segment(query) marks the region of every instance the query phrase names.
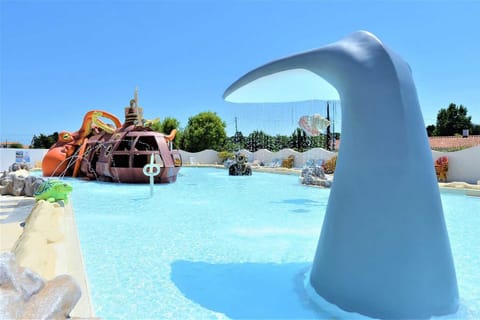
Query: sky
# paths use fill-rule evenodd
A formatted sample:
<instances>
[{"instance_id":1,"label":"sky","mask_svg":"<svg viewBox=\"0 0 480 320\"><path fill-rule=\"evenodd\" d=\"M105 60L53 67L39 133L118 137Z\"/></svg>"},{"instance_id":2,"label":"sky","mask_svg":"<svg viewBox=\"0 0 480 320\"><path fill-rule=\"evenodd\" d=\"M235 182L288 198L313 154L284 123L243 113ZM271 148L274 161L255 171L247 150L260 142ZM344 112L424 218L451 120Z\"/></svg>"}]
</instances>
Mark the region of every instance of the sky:
<instances>
[{"instance_id":1,"label":"sky","mask_svg":"<svg viewBox=\"0 0 480 320\"><path fill-rule=\"evenodd\" d=\"M226 88L245 73L270 61L332 43L358 30L370 31L408 62L412 69L425 124L435 124L438 111L453 102L466 107L473 123L480 124L480 1L293 1L274 0L252 1L201 0L139 1L41 1L1 0L0 141L17 141L28 145L34 135L79 130L85 113L94 109L110 112L123 120L123 108L128 105L137 86L139 91L139 103L144 109L145 119L173 117L179 120L182 128L186 127L189 118L205 111L215 111L226 123L228 136L235 134L235 125L245 136L257 129L272 135L292 133L302 115L317 113L326 116L326 101L276 104L235 104L223 101L222 96ZM336 131L341 131L341 102L336 102Z\"/></svg>"}]
</instances>

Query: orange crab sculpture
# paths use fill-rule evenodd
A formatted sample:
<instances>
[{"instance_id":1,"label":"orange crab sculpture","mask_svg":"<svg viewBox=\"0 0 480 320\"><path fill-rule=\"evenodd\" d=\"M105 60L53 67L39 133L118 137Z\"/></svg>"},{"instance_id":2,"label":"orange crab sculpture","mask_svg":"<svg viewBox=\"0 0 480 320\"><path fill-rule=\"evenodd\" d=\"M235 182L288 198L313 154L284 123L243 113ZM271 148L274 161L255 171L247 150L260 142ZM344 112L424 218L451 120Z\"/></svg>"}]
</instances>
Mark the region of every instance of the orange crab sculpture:
<instances>
[{"instance_id":1,"label":"orange crab sculpture","mask_svg":"<svg viewBox=\"0 0 480 320\"><path fill-rule=\"evenodd\" d=\"M137 95L130 102L130 106L125 108L125 121L123 125L117 117L105 111L93 110L86 113L81 128L73 133L64 131L59 133L58 140L48 151L42 161L43 176L63 176L84 177L106 181L111 181L137 183L149 183L149 178L144 172L149 171L147 167L152 166L152 159L159 172L154 181L156 183L174 182L182 163L179 151L172 149L172 142L175 137L176 129L168 135L154 131L147 126L143 125L142 108L137 105ZM100 118L105 118L111 120L113 124L107 124Z\"/></svg>"}]
</instances>

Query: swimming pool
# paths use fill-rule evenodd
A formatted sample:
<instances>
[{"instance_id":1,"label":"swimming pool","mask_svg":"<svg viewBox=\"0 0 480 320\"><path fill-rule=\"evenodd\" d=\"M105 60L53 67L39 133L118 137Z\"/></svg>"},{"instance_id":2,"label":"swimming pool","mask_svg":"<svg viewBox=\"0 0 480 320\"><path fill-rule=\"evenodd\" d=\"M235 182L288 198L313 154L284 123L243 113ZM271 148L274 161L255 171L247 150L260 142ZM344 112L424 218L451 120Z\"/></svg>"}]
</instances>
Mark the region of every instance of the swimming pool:
<instances>
[{"instance_id":1,"label":"swimming pool","mask_svg":"<svg viewBox=\"0 0 480 320\"><path fill-rule=\"evenodd\" d=\"M175 184L154 185L154 198L149 198L149 185L141 185L98 183L69 179L74 186L72 200L96 315L106 319L154 318L159 319L233 319L256 318L270 319L287 318L293 319L332 318L311 302L305 293L303 279L313 260L330 190L306 187L298 183L298 176L280 175L256 172L251 176L230 177L226 170L210 168L189 168L183 167ZM480 220L480 198L467 197L459 194L443 193L442 199L456 267L461 301L460 317L467 319L480 318L480 241L477 236Z\"/></svg>"}]
</instances>

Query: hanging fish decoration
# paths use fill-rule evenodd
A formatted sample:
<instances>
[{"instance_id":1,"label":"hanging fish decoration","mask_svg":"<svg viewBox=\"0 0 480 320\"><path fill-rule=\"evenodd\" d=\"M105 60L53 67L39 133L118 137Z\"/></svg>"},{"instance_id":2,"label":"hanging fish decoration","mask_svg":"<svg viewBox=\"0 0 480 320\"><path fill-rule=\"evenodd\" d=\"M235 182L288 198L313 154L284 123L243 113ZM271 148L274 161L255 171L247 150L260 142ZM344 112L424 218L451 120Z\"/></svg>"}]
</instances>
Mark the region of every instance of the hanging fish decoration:
<instances>
[{"instance_id":1,"label":"hanging fish decoration","mask_svg":"<svg viewBox=\"0 0 480 320\"><path fill-rule=\"evenodd\" d=\"M310 116L309 115L305 115L300 118L298 123L301 129L302 128L308 136L317 136L330 125L330 121L324 118L320 115L319 114L315 114Z\"/></svg>"}]
</instances>

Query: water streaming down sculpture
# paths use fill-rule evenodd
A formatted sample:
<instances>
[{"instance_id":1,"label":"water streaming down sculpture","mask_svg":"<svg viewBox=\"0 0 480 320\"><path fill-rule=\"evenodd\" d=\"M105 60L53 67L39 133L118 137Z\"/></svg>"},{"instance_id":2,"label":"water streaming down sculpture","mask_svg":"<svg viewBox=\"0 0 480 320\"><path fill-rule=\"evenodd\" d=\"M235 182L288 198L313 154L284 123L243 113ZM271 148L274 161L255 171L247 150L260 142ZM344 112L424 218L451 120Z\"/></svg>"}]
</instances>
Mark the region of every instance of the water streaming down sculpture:
<instances>
[{"instance_id":1,"label":"water streaming down sculpture","mask_svg":"<svg viewBox=\"0 0 480 320\"><path fill-rule=\"evenodd\" d=\"M432 160L416 90L409 65L371 33L360 31L330 45L271 62L248 73L235 82L225 92L224 97L228 102L233 97L242 96L242 101L248 100L242 93L243 88L251 87L257 79L290 70L304 69L324 78L338 90L342 106L342 146L339 153L334 180L320 237L311 270L310 283L320 296L343 309L377 318L423 318L454 313L458 307L458 291L455 271L438 188L432 164Z\"/></svg>"}]
</instances>

